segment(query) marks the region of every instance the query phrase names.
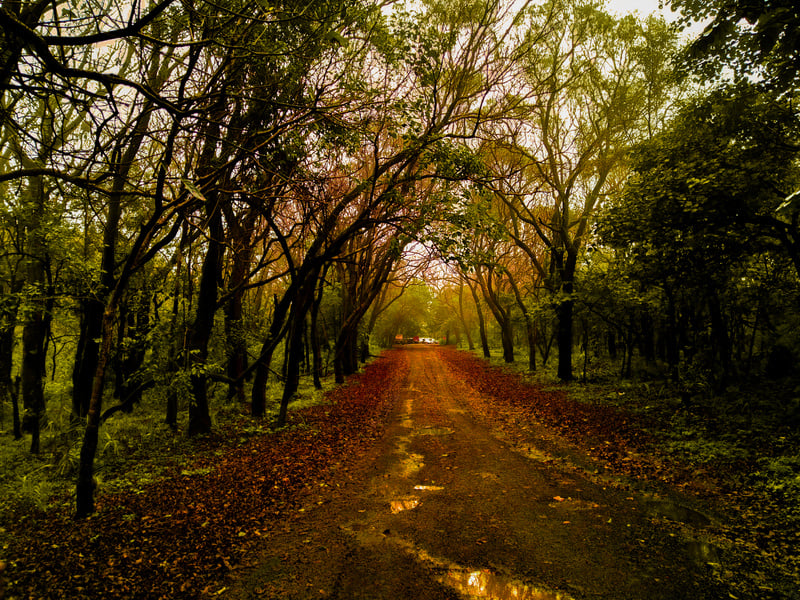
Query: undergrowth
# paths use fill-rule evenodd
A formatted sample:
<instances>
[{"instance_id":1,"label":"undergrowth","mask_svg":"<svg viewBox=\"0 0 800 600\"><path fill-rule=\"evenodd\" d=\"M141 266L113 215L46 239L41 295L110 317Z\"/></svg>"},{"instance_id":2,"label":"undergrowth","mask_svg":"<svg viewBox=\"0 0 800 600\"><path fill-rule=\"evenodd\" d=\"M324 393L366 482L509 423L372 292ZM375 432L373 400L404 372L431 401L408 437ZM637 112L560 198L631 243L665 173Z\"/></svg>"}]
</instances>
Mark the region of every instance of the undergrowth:
<instances>
[{"instance_id":1,"label":"undergrowth","mask_svg":"<svg viewBox=\"0 0 800 600\"><path fill-rule=\"evenodd\" d=\"M527 367L527 356L520 356L514 363L506 364L498 354L487 361L494 366L513 372L544 390L565 390L571 399L585 404L610 406L635 416L640 426L656 440L656 450L665 457L692 466L727 470L726 477L737 484L747 483L777 490L794 490L800 506L800 394L800 382L791 380L765 382L755 380L730 386L723 392L715 394L701 382L674 384L656 374L644 364L635 365L632 378L620 378L619 365L594 359L584 381L580 372L574 381L566 384L557 380L555 358L531 373ZM583 363L580 354L575 360L576 365ZM474 355L482 357L480 350L474 350Z\"/></svg>"},{"instance_id":2,"label":"undergrowth","mask_svg":"<svg viewBox=\"0 0 800 600\"><path fill-rule=\"evenodd\" d=\"M149 485L162 479L168 471L190 464L202 448L204 436L189 438L183 433L186 423L185 406L181 411L177 430L173 431L164 421L164 407L159 392L149 392L131 413L118 412L102 424L95 464L95 479L99 488L114 492L128 491L139 493ZM83 420L70 419L68 404L51 402L48 408L48 416L41 433L41 445L39 455L29 453L29 439L14 440L10 431L0 431L0 513L10 513L9 507L16 505L44 511L73 501L84 428ZM245 443L250 437L262 434L272 429L272 422L277 414L281 388L275 383L267 392L274 400L263 420L249 417L249 406L227 398L221 393L212 402L212 436L224 431L234 443ZM316 390L309 379L303 381L289 409L295 411L322 403L324 392L334 386L329 378L323 381L323 390Z\"/></svg>"}]
</instances>

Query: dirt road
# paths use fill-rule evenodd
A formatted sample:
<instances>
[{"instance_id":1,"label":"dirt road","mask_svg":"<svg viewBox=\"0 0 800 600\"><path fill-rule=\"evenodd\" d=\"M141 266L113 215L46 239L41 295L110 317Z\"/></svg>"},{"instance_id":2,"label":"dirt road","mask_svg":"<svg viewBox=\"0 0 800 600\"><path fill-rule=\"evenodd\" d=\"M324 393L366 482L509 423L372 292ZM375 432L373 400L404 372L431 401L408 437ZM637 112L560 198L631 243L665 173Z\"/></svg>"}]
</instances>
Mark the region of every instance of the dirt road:
<instances>
[{"instance_id":1,"label":"dirt road","mask_svg":"<svg viewBox=\"0 0 800 600\"><path fill-rule=\"evenodd\" d=\"M443 361L437 347L411 346L404 349L409 372L396 400L395 412L381 445L349 471L348 483L310 496L304 506L265 540L263 553L224 595L231 598L441 599L450 598L544 599L563 598L641 599L728 598L713 577L714 549L703 541L702 529L707 516L670 501L631 491L630 486L604 478L590 458L542 427L525 423L523 444L516 435L513 448L482 414L481 407L486 401Z\"/></svg>"}]
</instances>

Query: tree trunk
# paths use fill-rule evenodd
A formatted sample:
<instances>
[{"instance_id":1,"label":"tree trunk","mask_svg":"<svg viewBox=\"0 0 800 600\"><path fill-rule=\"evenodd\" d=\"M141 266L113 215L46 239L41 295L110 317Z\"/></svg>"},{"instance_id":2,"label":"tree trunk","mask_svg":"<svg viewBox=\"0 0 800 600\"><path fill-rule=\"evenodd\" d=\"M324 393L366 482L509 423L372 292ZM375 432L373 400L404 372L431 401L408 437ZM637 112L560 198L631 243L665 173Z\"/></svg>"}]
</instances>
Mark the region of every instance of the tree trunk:
<instances>
[{"instance_id":1,"label":"tree trunk","mask_svg":"<svg viewBox=\"0 0 800 600\"><path fill-rule=\"evenodd\" d=\"M256 417L264 417L266 410L266 392L270 368L275 346L271 347L266 342L263 346L257 362L251 393L251 416Z\"/></svg>"},{"instance_id":2,"label":"tree trunk","mask_svg":"<svg viewBox=\"0 0 800 600\"><path fill-rule=\"evenodd\" d=\"M574 277L577 264L577 250L565 251L566 259L556 251L554 258L560 281L560 290L563 295L557 308L558 324L558 378L565 382L573 380L573 341L574 319Z\"/></svg>"},{"instance_id":3,"label":"tree trunk","mask_svg":"<svg viewBox=\"0 0 800 600\"><path fill-rule=\"evenodd\" d=\"M0 412L6 404L12 407L13 432L15 439L20 439L22 435L19 419L16 387L12 379L13 360L15 341L15 331L17 323L19 303L17 295L21 287L21 282L12 277L7 296L9 300L4 303L0 312ZM14 412L16 412L16 418L14 418Z\"/></svg>"},{"instance_id":4,"label":"tree trunk","mask_svg":"<svg viewBox=\"0 0 800 600\"><path fill-rule=\"evenodd\" d=\"M125 304L125 309L121 311L117 349L117 358L115 365L117 380L116 395L121 401L121 409L126 412L131 413L135 404L140 403L143 391L146 387L137 377L137 373L144 362L146 351L146 338L150 325L150 300L147 288L144 284L128 300Z\"/></svg>"},{"instance_id":5,"label":"tree trunk","mask_svg":"<svg viewBox=\"0 0 800 600\"><path fill-rule=\"evenodd\" d=\"M467 283L476 306L476 313L478 318L479 330L484 359L491 359L491 354L486 331L485 322L481 306L480 299L475 288L471 282L467 281Z\"/></svg>"},{"instance_id":6,"label":"tree trunk","mask_svg":"<svg viewBox=\"0 0 800 600\"><path fill-rule=\"evenodd\" d=\"M558 328L555 326L551 332L545 322L539 329L539 335L537 335L537 344L539 347L543 366L546 366L551 354L552 347L558 332Z\"/></svg>"},{"instance_id":7,"label":"tree trunk","mask_svg":"<svg viewBox=\"0 0 800 600\"><path fill-rule=\"evenodd\" d=\"M40 447L40 420L45 410L44 391L45 365L45 348L47 336L46 302L44 297L46 284L45 273L46 250L42 219L46 205L46 192L43 178L39 176L30 179L27 202L28 208L32 211L28 224L28 240L26 274L26 284L32 289L32 293L23 326L22 339L21 385L22 389L23 411L22 430L31 434L31 453L38 454Z\"/></svg>"},{"instance_id":8,"label":"tree trunk","mask_svg":"<svg viewBox=\"0 0 800 600\"><path fill-rule=\"evenodd\" d=\"M511 328L510 311L503 308L493 291L491 283L492 274L490 271L487 277L483 279L482 275L478 274L479 281L484 298L501 330L501 343L503 350L503 358L505 363L514 363L513 333Z\"/></svg>"},{"instance_id":9,"label":"tree trunk","mask_svg":"<svg viewBox=\"0 0 800 600\"><path fill-rule=\"evenodd\" d=\"M314 387L318 390L322 389L321 377L322 369L320 334L318 328L319 311L323 297L325 273L323 273L318 286L318 290L311 309L310 338L312 353L312 370Z\"/></svg>"},{"instance_id":10,"label":"tree trunk","mask_svg":"<svg viewBox=\"0 0 800 600\"><path fill-rule=\"evenodd\" d=\"M677 382L679 378L679 360L678 329L676 303L674 294L669 286L665 286L665 293L667 296L667 320L666 343L667 362L670 370L670 378L673 382Z\"/></svg>"},{"instance_id":11,"label":"tree trunk","mask_svg":"<svg viewBox=\"0 0 800 600\"><path fill-rule=\"evenodd\" d=\"M273 319L267 336L263 344L258 358L254 366L255 372L251 394L251 415L255 417L263 417L266 411L266 393L268 378L274 352L280 342L282 337L287 314L291 305L291 300L296 288L293 284L284 294L280 301L275 299L274 304Z\"/></svg>"},{"instance_id":12,"label":"tree trunk","mask_svg":"<svg viewBox=\"0 0 800 600\"><path fill-rule=\"evenodd\" d=\"M557 377L563 381L571 381L573 377L572 359L573 351L574 303L573 299L566 299L561 301L557 308L558 322L558 362ZM571 285L565 287L571 287Z\"/></svg>"},{"instance_id":13,"label":"tree trunk","mask_svg":"<svg viewBox=\"0 0 800 600\"><path fill-rule=\"evenodd\" d=\"M228 392L228 397L237 397L241 402L245 402L244 389L244 376L248 366L246 339L242 321L242 298L238 293L236 298L232 298L225 308L225 329L228 348L227 375L231 381Z\"/></svg>"},{"instance_id":14,"label":"tree trunk","mask_svg":"<svg viewBox=\"0 0 800 600\"><path fill-rule=\"evenodd\" d=\"M103 314L102 323L102 337L98 357L98 361L90 403L86 418L87 422L80 454L79 468L76 489L76 518L85 518L94 512L94 494L95 486L93 465L97 450L101 420L103 383L106 367L111 351L113 332L113 323L116 304L111 303Z\"/></svg>"},{"instance_id":15,"label":"tree trunk","mask_svg":"<svg viewBox=\"0 0 800 600\"><path fill-rule=\"evenodd\" d=\"M617 357L617 342L616 335L615 331L609 329L606 333L607 348L609 357L611 360L615 360Z\"/></svg>"},{"instance_id":16,"label":"tree trunk","mask_svg":"<svg viewBox=\"0 0 800 600\"><path fill-rule=\"evenodd\" d=\"M645 308L643 311L641 318L642 338L641 348L643 357L648 363L652 363L655 359L656 354L655 347L655 328L653 319L649 311Z\"/></svg>"},{"instance_id":17,"label":"tree trunk","mask_svg":"<svg viewBox=\"0 0 800 600\"><path fill-rule=\"evenodd\" d=\"M515 359L513 340L513 333L511 329L511 324L510 319L506 318L500 323L501 329L501 338L503 349L503 354L504 362L509 363L513 363Z\"/></svg>"},{"instance_id":18,"label":"tree trunk","mask_svg":"<svg viewBox=\"0 0 800 600\"><path fill-rule=\"evenodd\" d=\"M167 364L167 371L173 375L180 371L179 356L181 351L185 346L185 320L180 320L180 309L183 292L182 285L184 258L184 250L189 242L188 229L188 223L184 220L182 224L182 231L175 258L175 283L173 291L173 299L170 316L169 339L170 346L168 351ZM173 431L177 431L178 411L178 392L171 386L167 393L165 422ZM191 273L187 273L187 277L191 277Z\"/></svg>"},{"instance_id":19,"label":"tree trunk","mask_svg":"<svg viewBox=\"0 0 800 600\"><path fill-rule=\"evenodd\" d=\"M463 302L463 293L464 283L463 279L459 279L459 293L458 297L459 307L459 318L462 324L463 329L466 336L467 337L468 347L470 351L474 351L474 345L472 337L464 315Z\"/></svg>"},{"instance_id":20,"label":"tree trunk","mask_svg":"<svg viewBox=\"0 0 800 600\"><path fill-rule=\"evenodd\" d=\"M709 307L711 319L711 336L712 356L715 356L719 362L719 370L712 364L712 373L714 373L715 391L719 392L723 390L727 384L731 369L731 346L727 323L724 317L718 294L712 293L709 303Z\"/></svg>"},{"instance_id":21,"label":"tree trunk","mask_svg":"<svg viewBox=\"0 0 800 600\"><path fill-rule=\"evenodd\" d=\"M290 315L290 323L287 348L287 363L286 374L277 423L277 427L282 427L286 424L288 415L288 405L296 394L299 386L300 374L300 366L303 351L302 344L302 333L304 326L304 319L299 315Z\"/></svg>"},{"instance_id":22,"label":"tree trunk","mask_svg":"<svg viewBox=\"0 0 800 600\"><path fill-rule=\"evenodd\" d=\"M536 344L535 325L532 317L524 301L522 294L513 277L509 273L508 278L511 284L517 304L524 317L529 353L529 371L533 373L536 369Z\"/></svg>"},{"instance_id":23,"label":"tree trunk","mask_svg":"<svg viewBox=\"0 0 800 600\"><path fill-rule=\"evenodd\" d=\"M103 310L103 304L96 298L89 298L81 302L80 317L80 328L72 375L73 388L72 401L72 412L74 417L79 418L85 417L88 411L91 394L93 378L96 371L99 346L97 341L101 335L101 326Z\"/></svg>"},{"instance_id":24,"label":"tree trunk","mask_svg":"<svg viewBox=\"0 0 800 600\"><path fill-rule=\"evenodd\" d=\"M225 212L229 231L232 266L227 286L230 297L225 306L225 330L228 350L227 365L227 374L230 380L228 396L238 398L241 402L245 402L244 389L244 375L248 367L247 343L243 322L244 285L247 281L253 250L251 242L251 232L255 216L255 211L249 211L240 222L230 206L226 203Z\"/></svg>"},{"instance_id":25,"label":"tree trunk","mask_svg":"<svg viewBox=\"0 0 800 600\"><path fill-rule=\"evenodd\" d=\"M281 427L286 424L289 404L296 394L299 385L300 375L300 366L303 356L303 343L302 339L306 318L314 300L314 292L316 288L316 279L317 273L313 272L308 275L306 280L299 290L289 315L289 328L287 338L287 353L286 378L279 411L277 426Z\"/></svg>"},{"instance_id":26,"label":"tree trunk","mask_svg":"<svg viewBox=\"0 0 800 600\"><path fill-rule=\"evenodd\" d=\"M12 396L11 396L13 431L14 439L18 440L22 438L22 431L19 407L19 397L21 381L19 376L16 377L12 386Z\"/></svg>"},{"instance_id":27,"label":"tree trunk","mask_svg":"<svg viewBox=\"0 0 800 600\"><path fill-rule=\"evenodd\" d=\"M334 346L334 367L335 381L338 385L344 383L347 376L351 375L357 371L357 363L355 359L356 353L356 340L357 332L353 332L349 326L345 324L338 337Z\"/></svg>"},{"instance_id":28,"label":"tree trunk","mask_svg":"<svg viewBox=\"0 0 800 600\"><path fill-rule=\"evenodd\" d=\"M583 368L583 375L582 379L585 384L587 380L588 361L589 353L589 337L588 322L585 318L582 321L582 328L583 340L582 342L584 355Z\"/></svg>"},{"instance_id":29,"label":"tree trunk","mask_svg":"<svg viewBox=\"0 0 800 600\"><path fill-rule=\"evenodd\" d=\"M197 307L189 338L189 345L187 349L192 370L190 377L193 399L189 407L188 435L207 433L211 430L211 421L209 411L207 383L205 372L208 356L208 348L213 328L217 305L217 286L221 276L221 263L223 251L222 242L222 228L221 213L215 199L207 201L206 206L209 222L209 235L207 252L202 266Z\"/></svg>"}]
</instances>

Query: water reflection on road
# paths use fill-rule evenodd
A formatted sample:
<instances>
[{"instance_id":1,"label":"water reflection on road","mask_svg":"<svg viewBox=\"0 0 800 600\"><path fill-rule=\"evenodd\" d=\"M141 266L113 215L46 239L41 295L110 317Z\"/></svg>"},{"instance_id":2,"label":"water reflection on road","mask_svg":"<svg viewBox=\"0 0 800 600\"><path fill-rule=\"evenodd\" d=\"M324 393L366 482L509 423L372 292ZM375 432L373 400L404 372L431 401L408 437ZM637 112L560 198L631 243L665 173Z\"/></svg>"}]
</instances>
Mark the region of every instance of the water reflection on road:
<instances>
[{"instance_id":1,"label":"water reflection on road","mask_svg":"<svg viewBox=\"0 0 800 600\"><path fill-rule=\"evenodd\" d=\"M535 586L514 581L493 573L481 570L449 569L441 579L442 582L470 598L484 598L498 600L568 600L570 596L536 588Z\"/></svg>"},{"instance_id":2,"label":"water reflection on road","mask_svg":"<svg viewBox=\"0 0 800 600\"><path fill-rule=\"evenodd\" d=\"M390 501L390 506L392 514L396 514L403 511L407 510L411 510L417 507L420 503L420 499L415 497L409 497Z\"/></svg>"}]
</instances>

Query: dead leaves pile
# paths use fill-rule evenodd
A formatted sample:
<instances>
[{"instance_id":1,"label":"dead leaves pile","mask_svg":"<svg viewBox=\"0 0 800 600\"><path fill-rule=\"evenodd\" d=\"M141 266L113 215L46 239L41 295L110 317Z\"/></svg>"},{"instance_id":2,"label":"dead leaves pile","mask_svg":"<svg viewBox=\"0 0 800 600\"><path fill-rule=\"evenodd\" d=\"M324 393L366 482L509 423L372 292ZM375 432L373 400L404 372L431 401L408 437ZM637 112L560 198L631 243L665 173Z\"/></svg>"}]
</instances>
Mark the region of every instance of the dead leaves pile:
<instances>
[{"instance_id":1,"label":"dead leaves pile","mask_svg":"<svg viewBox=\"0 0 800 600\"><path fill-rule=\"evenodd\" d=\"M256 550L264 534L300 505L311 492L347 479L348 463L370 448L381 435L394 396L408 369L404 353L390 350L343 386L327 394L325 403L293 414L290 427L280 432L255 436L243 441L237 428L221 431L204 441L205 450L191 469L175 470L172 476L134 492L98 495L98 514L83 522L74 522L66 506L59 514L35 512L21 508L4 521L18 524L6 532L11 542L6 552L5 593L8 598L195 598L216 596L224 593L226 576ZM0 599L4 596L0 581Z\"/></svg>"}]
</instances>

